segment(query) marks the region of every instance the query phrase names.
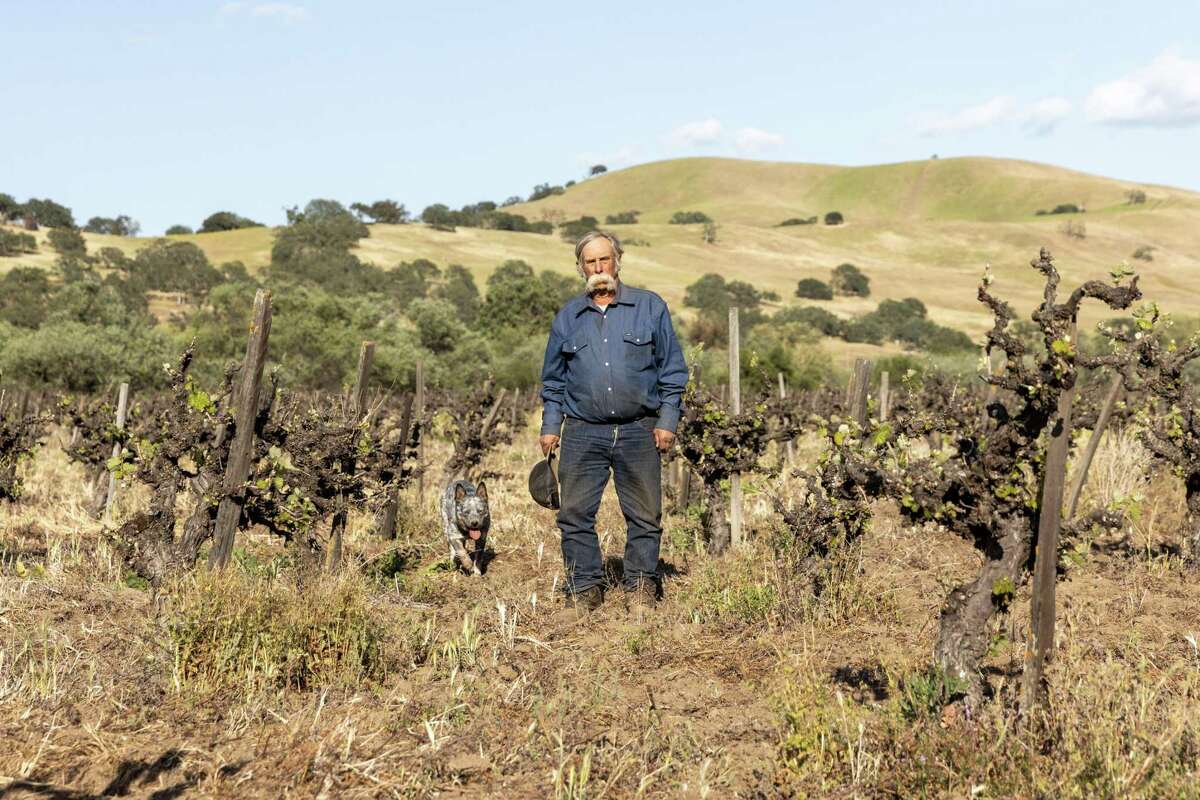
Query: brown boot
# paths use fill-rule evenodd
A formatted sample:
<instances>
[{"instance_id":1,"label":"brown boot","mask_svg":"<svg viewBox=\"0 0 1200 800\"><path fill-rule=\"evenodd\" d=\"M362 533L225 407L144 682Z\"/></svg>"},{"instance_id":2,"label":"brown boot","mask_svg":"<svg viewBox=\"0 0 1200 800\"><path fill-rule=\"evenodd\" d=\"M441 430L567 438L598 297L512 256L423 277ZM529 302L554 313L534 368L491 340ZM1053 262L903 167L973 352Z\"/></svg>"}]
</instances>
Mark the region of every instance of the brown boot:
<instances>
[{"instance_id":1,"label":"brown boot","mask_svg":"<svg viewBox=\"0 0 1200 800\"><path fill-rule=\"evenodd\" d=\"M599 609L603 602L603 592L601 586L593 586L575 593L568 593L566 599L567 606L575 611L578 618L582 618Z\"/></svg>"},{"instance_id":2,"label":"brown boot","mask_svg":"<svg viewBox=\"0 0 1200 800\"><path fill-rule=\"evenodd\" d=\"M654 610L657 602L657 589L656 582L649 578L640 578L633 586L625 588L625 596L626 604L630 611L640 618L646 613Z\"/></svg>"}]
</instances>

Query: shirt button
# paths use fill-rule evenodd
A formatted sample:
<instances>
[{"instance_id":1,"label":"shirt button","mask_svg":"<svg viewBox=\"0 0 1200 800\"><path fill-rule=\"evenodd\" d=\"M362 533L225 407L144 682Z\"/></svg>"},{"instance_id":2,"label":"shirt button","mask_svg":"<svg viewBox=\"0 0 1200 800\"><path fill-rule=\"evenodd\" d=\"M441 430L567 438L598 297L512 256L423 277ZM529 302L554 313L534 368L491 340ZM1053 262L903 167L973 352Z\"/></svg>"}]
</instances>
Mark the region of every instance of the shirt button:
<instances>
[{"instance_id":1,"label":"shirt button","mask_svg":"<svg viewBox=\"0 0 1200 800\"><path fill-rule=\"evenodd\" d=\"M612 387L608 387L608 391L612 392Z\"/></svg>"},{"instance_id":2,"label":"shirt button","mask_svg":"<svg viewBox=\"0 0 1200 800\"><path fill-rule=\"evenodd\" d=\"M605 343L607 342L607 338L604 338L603 341Z\"/></svg>"},{"instance_id":3,"label":"shirt button","mask_svg":"<svg viewBox=\"0 0 1200 800\"><path fill-rule=\"evenodd\" d=\"M605 362L605 366L607 367L609 366L609 362Z\"/></svg>"}]
</instances>

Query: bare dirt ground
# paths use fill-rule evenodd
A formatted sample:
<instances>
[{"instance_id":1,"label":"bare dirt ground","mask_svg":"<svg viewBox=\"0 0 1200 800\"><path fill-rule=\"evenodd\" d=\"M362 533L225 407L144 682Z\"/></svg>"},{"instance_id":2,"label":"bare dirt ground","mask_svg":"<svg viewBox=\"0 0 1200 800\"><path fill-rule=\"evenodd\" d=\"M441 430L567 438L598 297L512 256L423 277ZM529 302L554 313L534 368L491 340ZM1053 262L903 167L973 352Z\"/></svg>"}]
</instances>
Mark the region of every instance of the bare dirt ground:
<instances>
[{"instance_id":1,"label":"bare dirt ground","mask_svg":"<svg viewBox=\"0 0 1200 800\"><path fill-rule=\"evenodd\" d=\"M862 554L860 572L822 602L808 600L772 557L768 494L796 490L792 479L754 478L747 488L752 545L747 552L714 559L697 548L695 516L667 515L663 550L665 599L643 620L626 611L616 590L595 616L576 624L556 597L561 565L552 514L535 506L523 490L532 444L493 456L491 467L510 476L491 483L493 554L484 579L451 571L433 519L433 487L396 543L371 540L366 514L351 521L352 566L336 577L313 576L296 570L281 544L255 532L240 536L236 565L220 577L199 572L155 593L127 577L98 523L84 512L83 475L50 445L28 467L28 497L0 513L0 797L861 797L1195 797L1200 748L1200 607L1195 578L1174 553L1182 498L1169 476L1150 476L1138 521L1121 536L1080 548L1060 586L1058 651L1051 667L1052 716L1041 726L1017 721L1010 708L1027 628L1027 594L996 627L987 678L995 696L983 708L924 706L920 679L929 664L939 609L951 585L970 576L978 560L966 544L935 528L905 529L882 503ZM620 556L624 530L614 497L606 497L599 526L606 555ZM1100 460L1089 491L1093 503L1140 466L1113 464ZM122 496L118 519L144 499L136 488ZM225 625L219 637L205 639L206 625ZM302 632L278 647L283 630Z\"/></svg>"}]
</instances>

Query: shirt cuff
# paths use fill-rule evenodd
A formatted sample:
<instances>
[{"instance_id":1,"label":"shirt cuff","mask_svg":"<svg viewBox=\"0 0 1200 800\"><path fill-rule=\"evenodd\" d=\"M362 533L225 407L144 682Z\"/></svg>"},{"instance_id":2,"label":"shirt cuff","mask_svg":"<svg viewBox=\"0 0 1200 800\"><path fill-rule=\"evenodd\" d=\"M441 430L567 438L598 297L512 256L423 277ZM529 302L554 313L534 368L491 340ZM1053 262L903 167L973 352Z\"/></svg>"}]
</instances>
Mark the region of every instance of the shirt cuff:
<instances>
[{"instance_id":1,"label":"shirt cuff","mask_svg":"<svg viewBox=\"0 0 1200 800\"><path fill-rule=\"evenodd\" d=\"M680 417L680 409L674 406L664 404L660 406L658 413L658 420L655 427L675 433Z\"/></svg>"},{"instance_id":2,"label":"shirt cuff","mask_svg":"<svg viewBox=\"0 0 1200 800\"><path fill-rule=\"evenodd\" d=\"M560 435L560 432L564 417L561 409L544 406L540 435Z\"/></svg>"}]
</instances>

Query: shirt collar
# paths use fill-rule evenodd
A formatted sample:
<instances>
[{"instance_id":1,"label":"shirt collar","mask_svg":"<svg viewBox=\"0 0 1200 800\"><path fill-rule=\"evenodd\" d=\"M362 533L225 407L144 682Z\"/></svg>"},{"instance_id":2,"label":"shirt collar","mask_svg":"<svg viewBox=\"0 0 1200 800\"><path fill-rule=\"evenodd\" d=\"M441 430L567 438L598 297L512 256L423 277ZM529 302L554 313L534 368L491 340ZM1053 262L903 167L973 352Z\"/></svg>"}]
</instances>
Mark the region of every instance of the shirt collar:
<instances>
[{"instance_id":1,"label":"shirt collar","mask_svg":"<svg viewBox=\"0 0 1200 800\"><path fill-rule=\"evenodd\" d=\"M608 307L619 305L635 306L635 302L625 289L623 282L618 279L616 297L610 302ZM577 316L587 310L604 311L586 294L586 290L581 296L584 302L576 314Z\"/></svg>"}]
</instances>

